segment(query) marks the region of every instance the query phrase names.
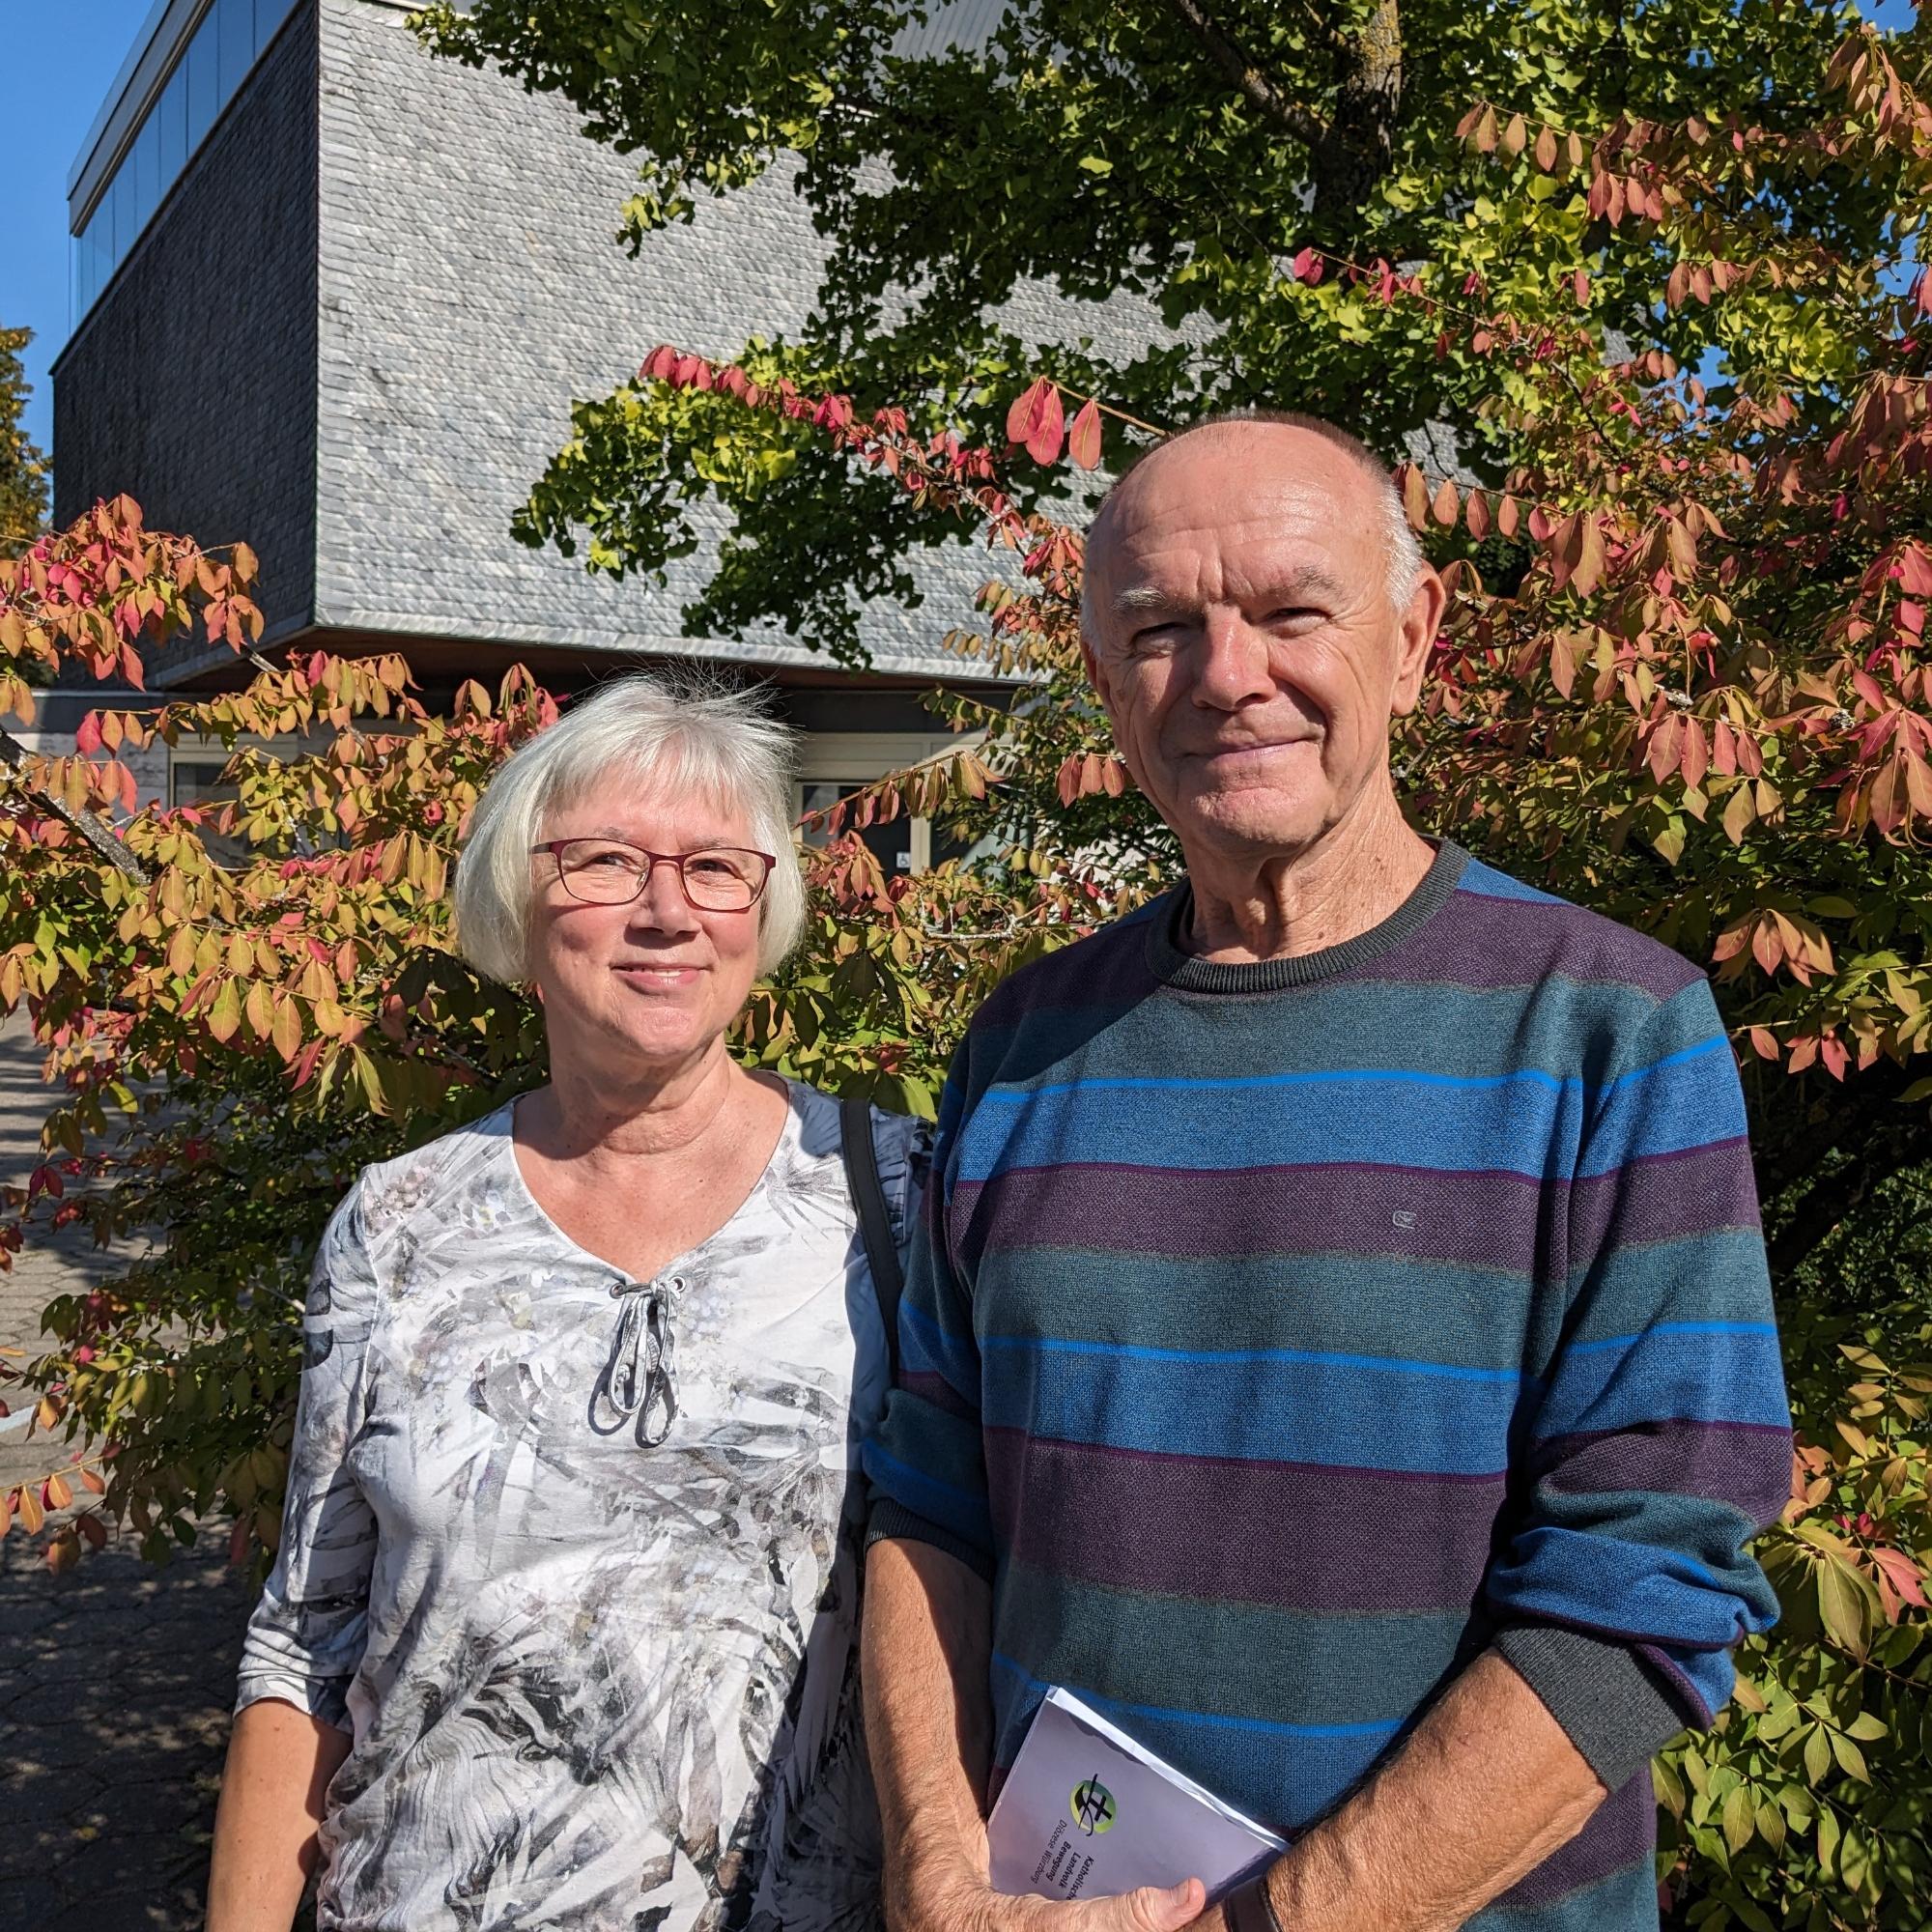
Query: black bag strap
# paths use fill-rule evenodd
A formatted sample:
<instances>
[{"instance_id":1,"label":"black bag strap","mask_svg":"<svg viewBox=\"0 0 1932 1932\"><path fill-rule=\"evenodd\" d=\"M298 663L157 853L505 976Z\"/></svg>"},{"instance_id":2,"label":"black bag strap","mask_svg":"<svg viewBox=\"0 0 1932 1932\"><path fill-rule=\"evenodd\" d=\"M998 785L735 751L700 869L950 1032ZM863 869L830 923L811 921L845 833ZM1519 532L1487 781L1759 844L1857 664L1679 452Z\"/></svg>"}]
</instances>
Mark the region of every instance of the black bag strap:
<instances>
[{"instance_id":1,"label":"black bag strap","mask_svg":"<svg viewBox=\"0 0 1932 1932\"><path fill-rule=\"evenodd\" d=\"M903 1284L903 1273L879 1172L871 1126L871 1107L864 1098L845 1098L840 1104L842 1152L849 1189L857 1212L871 1277L885 1327L893 1386L897 1383L899 1369L898 1315Z\"/></svg>"}]
</instances>

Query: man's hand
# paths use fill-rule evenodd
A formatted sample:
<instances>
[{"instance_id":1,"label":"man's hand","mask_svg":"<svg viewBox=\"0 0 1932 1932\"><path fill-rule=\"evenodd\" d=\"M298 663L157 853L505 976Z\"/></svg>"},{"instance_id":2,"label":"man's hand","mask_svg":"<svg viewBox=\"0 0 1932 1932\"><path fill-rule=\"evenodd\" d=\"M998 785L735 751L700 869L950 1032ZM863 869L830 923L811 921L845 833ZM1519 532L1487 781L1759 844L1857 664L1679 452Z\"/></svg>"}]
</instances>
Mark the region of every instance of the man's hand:
<instances>
[{"instance_id":1,"label":"man's hand","mask_svg":"<svg viewBox=\"0 0 1932 1932\"><path fill-rule=\"evenodd\" d=\"M1122 1897L1063 1902L993 1892L983 1805L990 1748L988 1685L991 1595L983 1581L962 1563L925 1544L887 1540L875 1544L868 1555L863 1631L867 1742L885 1833L887 1921L893 1932L1179 1932L1198 1918L1206 1903L1205 1886L1196 1878L1170 1889L1145 1889Z\"/></svg>"},{"instance_id":2,"label":"man's hand","mask_svg":"<svg viewBox=\"0 0 1932 1932\"><path fill-rule=\"evenodd\" d=\"M981 1829L965 1861L950 1875L929 1871L924 1881L888 1889L888 1920L893 1932L1181 1932L1207 1923L1200 1918L1206 1904L1206 1888L1194 1877L1171 1889L1146 1888L1116 1897L1065 1902L997 1893L989 1888L985 1835Z\"/></svg>"}]
</instances>

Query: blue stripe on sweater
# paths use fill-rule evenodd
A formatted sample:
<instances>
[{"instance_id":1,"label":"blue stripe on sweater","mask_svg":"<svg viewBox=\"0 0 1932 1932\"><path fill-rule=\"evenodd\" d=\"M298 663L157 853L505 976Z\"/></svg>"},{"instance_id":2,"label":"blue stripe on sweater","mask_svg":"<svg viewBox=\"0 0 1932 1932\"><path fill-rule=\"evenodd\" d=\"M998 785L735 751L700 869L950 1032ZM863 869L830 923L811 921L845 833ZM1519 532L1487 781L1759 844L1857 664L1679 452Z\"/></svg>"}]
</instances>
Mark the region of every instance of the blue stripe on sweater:
<instances>
[{"instance_id":1,"label":"blue stripe on sweater","mask_svg":"<svg viewBox=\"0 0 1932 1932\"><path fill-rule=\"evenodd\" d=\"M1531 1069L1492 1076L1454 1077L1365 1069L1247 1077L1228 1080L1093 1079L989 1091L960 1134L957 1178L973 1183L1014 1169L1126 1159L1177 1171L1387 1161L1446 1172L1507 1171L1544 1179L1603 1174L1634 1158L1673 1152L1739 1136L1745 1131L1742 1100L1725 1041L1719 1037L1621 1077L1591 1094L1582 1082Z\"/></svg>"}]
</instances>

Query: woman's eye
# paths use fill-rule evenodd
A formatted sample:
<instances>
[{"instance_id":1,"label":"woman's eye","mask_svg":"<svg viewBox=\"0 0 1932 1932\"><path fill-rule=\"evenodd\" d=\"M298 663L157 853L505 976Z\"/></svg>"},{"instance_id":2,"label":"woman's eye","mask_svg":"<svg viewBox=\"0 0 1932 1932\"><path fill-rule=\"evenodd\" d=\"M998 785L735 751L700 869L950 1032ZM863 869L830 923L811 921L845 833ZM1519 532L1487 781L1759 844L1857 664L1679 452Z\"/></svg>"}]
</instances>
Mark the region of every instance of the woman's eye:
<instances>
[{"instance_id":1,"label":"woman's eye","mask_svg":"<svg viewBox=\"0 0 1932 1932\"><path fill-rule=\"evenodd\" d=\"M735 868L725 860L699 856L687 861L687 869L704 874L714 875L733 873Z\"/></svg>"}]
</instances>

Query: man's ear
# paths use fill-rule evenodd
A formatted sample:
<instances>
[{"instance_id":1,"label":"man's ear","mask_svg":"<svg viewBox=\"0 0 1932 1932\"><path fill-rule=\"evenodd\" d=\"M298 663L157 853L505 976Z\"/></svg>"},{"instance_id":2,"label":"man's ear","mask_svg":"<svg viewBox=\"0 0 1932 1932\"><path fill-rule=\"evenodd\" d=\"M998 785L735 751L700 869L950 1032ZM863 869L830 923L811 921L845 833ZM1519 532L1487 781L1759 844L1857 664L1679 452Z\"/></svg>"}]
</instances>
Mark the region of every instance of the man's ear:
<instances>
[{"instance_id":1,"label":"man's ear","mask_svg":"<svg viewBox=\"0 0 1932 1932\"><path fill-rule=\"evenodd\" d=\"M1103 669L1091 642L1083 632L1080 645L1082 658L1090 683L1105 708L1109 705L1108 693Z\"/></svg>"},{"instance_id":2,"label":"man's ear","mask_svg":"<svg viewBox=\"0 0 1932 1932\"><path fill-rule=\"evenodd\" d=\"M1438 635L1449 594L1439 575L1433 567L1425 566L1400 625L1397 667L1391 703L1391 716L1408 716L1418 703L1431 651Z\"/></svg>"}]
</instances>

